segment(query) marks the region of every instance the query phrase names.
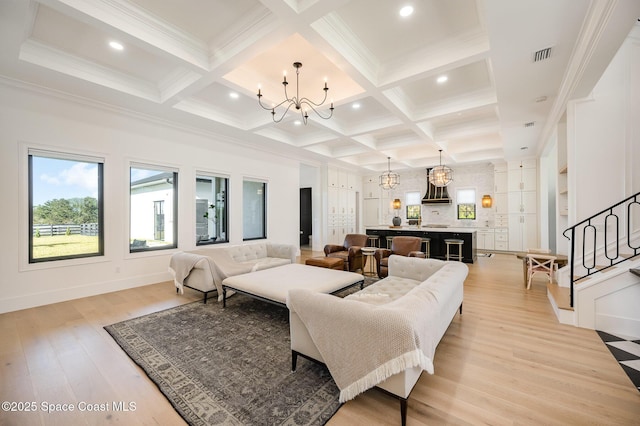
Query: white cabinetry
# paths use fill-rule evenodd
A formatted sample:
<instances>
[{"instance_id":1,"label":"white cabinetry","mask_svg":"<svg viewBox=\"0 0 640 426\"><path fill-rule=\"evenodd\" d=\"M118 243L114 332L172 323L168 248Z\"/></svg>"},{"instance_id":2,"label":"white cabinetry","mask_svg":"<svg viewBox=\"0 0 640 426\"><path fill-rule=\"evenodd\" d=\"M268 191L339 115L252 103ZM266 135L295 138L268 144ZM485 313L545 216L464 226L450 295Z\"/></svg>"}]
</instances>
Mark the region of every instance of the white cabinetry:
<instances>
[{"instance_id":1,"label":"white cabinetry","mask_svg":"<svg viewBox=\"0 0 640 426\"><path fill-rule=\"evenodd\" d=\"M494 229L489 228L483 229L485 228L477 230L477 249L484 250L494 250L495 245L494 242Z\"/></svg>"},{"instance_id":2,"label":"white cabinetry","mask_svg":"<svg viewBox=\"0 0 640 426\"><path fill-rule=\"evenodd\" d=\"M534 159L528 159L521 162L508 162L508 215L509 233L508 238L510 251L525 251L530 248L538 247L537 204L537 161Z\"/></svg>"},{"instance_id":3,"label":"white cabinetry","mask_svg":"<svg viewBox=\"0 0 640 426\"><path fill-rule=\"evenodd\" d=\"M381 190L377 178L373 177L365 177L363 180L363 199L376 199L380 198L380 192Z\"/></svg>"},{"instance_id":4,"label":"white cabinetry","mask_svg":"<svg viewBox=\"0 0 640 426\"><path fill-rule=\"evenodd\" d=\"M356 203L357 205L356 194L360 187L358 184L359 177L340 169L329 167L327 175L328 192L327 203L327 223L328 227L327 244L342 244L346 235L350 233L356 233Z\"/></svg>"},{"instance_id":5,"label":"white cabinetry","mask_svg":"<svg viewBox=\"0 0 640 426\"><path fill-rule=\"evenodd\" d=\"M494 205L496 210L496 214L506 214L508 210L508 178L507 163L502 164L496 164L494 168Z\"/></svg>"},{"instance_id":6,"label":"white cabinetry","mask_svg":"<svg viewBox=\"0 0 640 426\"><path fill-rule=\"evenodd\" d=\"M494 170L494 186L495 184L494 191L496 193L504 193L508 192L508 176L506 164L502 164L500 165L495 165Z\"/></svg>"},{"instance_id":7,"label":"white cabinetry","mask_svg":"<svg viewBox=\"0 0 640 426\"><path fill-rule=\"evenodd\" d=\"M494 231L494 249L496 250L507 251L509 242L509 231L507 227L503 228L496 228Z\"/></svg>"}]
</instances>

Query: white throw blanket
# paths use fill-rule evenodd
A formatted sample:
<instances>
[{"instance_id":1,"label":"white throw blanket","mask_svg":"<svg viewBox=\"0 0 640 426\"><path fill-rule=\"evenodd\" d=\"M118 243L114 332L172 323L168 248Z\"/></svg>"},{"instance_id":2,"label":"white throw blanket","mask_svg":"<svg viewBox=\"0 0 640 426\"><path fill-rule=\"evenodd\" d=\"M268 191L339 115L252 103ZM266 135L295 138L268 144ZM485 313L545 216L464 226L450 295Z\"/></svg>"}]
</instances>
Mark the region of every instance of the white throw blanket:
<instances>
[{"instance_id":1,"label":"white throw blanket","mask_svg":"<svg viewBox=\"0 0 640 426\"><path fill-rule=\"evenodd\" d=\"M170 260L169 271L173 274L175 286L179 289L181 294L184 294L183 283L197 263L202 259L202 256L190 253L181 252L173 254Z\"/></svg>"},{"instance_id":2,"label":"white throw blanket","mask_svg":"<svg viewBox=\"0 0 640 426\"><path fill-rule=\"evenodd\" d=\"M221 249L203 249L187 253L196 255L207 262L209 268L216 288L218 292L218 301L222 301L223 297L222 290L222 282L225 278L236 275L252 272L257 265L241 263L234 261L226 251ZM228 292L226 297L230 297L235 292Z\"/></svg>"},{"instance_id":3,"label":"white throw blanket","mask_svg":"<svg viewBox=\"0 0 640 426\"><path fill-rule=\"evenodd\" d=\"M200 265L197 267L208 267L214 280L214 284L218 292L218 301L222 300L222 288L221 284L224 279L230 276L252 272L257 265L239 263L234 261L224 250L214 249L206 249L190 252L180 252L173 254L170 260L169 271L173 274L175 285L183 295L184 280L188 277L194 267L200 262L206 263L206 265ZM234 293L230 292L227 297Z\"/></svg>"},{"instance_id":4,"label":"white throw blanket","mask_svg":"<svg viewBox=\"0 0 640 426\"><path fill-rule=\"evenodd\" d=\"M377 306L356 300L342 299L331 295L316 293L302 289L289 290L288 308L296 312L307 329L340 390L340 401L345 402L403 370L417 366L431 374L434 372L433 357L440 338L436 325L439 311L437 296L427 286L419 286L410 291L406 296L385 305Z\"/></svg>"}]
</instances>

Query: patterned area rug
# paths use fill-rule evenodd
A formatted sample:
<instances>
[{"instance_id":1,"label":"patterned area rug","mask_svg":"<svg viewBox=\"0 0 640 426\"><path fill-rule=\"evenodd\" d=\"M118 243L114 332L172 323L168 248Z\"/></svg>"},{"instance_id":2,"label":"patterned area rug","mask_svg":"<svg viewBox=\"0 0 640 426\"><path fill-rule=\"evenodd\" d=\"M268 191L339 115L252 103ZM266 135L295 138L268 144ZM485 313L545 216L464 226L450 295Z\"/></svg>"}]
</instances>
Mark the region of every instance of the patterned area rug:
<instances>
[{"instance_id":1,"label":"patterned area rug","mask_svg":"<svg viewBox=\"0 0 640 426\"><path fill-rule=\"evenodd\" d=\"M195 302L104 327L131 359L145 371L189 425L324 425L340 407L338 400L339 391L326 367L299 357L296 373L291 373L290 339L287 309L240 295L236 295L227 300L227 308L223 309L220 303ZM358 286L339 292L339 297L358 291ZM364 277L364 287L377 281L378 277Z\"/></svg>"},{"instance_id":2,"label":"patterned area rug","mask_svg":"<svg viewBox=\"0 0 640 426\"><path fill-rule=\"evenodd\" d=\"M218 303L195 302L104 327L122 348L147 374L157 385L181 416L191 425L321 425L327 422L340 406L338 399L339 391L325 366L299 359L296 373L291 373L291 355L287 309L239 295L229 298L226 310Z\"/></svg>"}]
</instances>

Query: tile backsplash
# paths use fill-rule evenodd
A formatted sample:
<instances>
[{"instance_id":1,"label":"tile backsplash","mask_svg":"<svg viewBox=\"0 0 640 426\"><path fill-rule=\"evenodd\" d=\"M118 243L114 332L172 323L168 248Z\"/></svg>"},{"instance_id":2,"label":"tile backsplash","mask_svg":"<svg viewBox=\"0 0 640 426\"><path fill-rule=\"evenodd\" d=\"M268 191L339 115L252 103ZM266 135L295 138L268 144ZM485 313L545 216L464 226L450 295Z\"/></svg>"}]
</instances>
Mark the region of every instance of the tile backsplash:
<instances>
[{"instance_id":1,"label":"tile backsplash","mask_svg":"<svg viewBox=\"0 0 640 426\"><path fill-rule=\"evenodd\" d=\"M489 194L495 201L494 190L494 166L490 163L452 167L454 171L453 181L447 187L452 203L448 204L421 205L422 224L430 224L449 225L455 227L480 227L493 226L493 215L495 211L495 205L490 208L483 208L481 204L482 195ZM427 189L426 169L419 171L396 171L400 176L400 185L389 192L388 196L390 200L397 198L403 201L399 214L403 225L407 225L405 203L405 193L419 191L422 199ZM456 190L465 188L476 189L476 220L457 220ZM388 214L382 214L382 224L391 224L395 213L391 208Z\"/></svg>"}]
</instances>

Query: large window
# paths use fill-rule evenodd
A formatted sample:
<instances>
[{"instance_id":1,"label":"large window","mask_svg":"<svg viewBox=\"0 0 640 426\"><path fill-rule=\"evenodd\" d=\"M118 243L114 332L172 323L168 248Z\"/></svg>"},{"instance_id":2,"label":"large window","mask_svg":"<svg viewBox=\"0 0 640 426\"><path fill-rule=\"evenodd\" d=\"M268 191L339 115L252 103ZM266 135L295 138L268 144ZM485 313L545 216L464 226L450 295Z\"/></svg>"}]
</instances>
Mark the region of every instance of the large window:
<instances>
[{"instance_id":1,"label":"large window","mask_svg":"<svg viewBox=\"0 0 640 426\"><path fill-rule=\"evenodd\" d=\"M228 229L228 178L209 176L201 174L196 176L196 245L202 245L229 242Z\"/></svg>"},{"instance_id":2,"label":"large window","mask_svg":"<svg viewBox=\"0 0 640 426\"><path fill-rule=\"evenodd\" d=\"M406 217L407 220L413 220L420 219L421 215L421 196L420 192L413 191L405 193Z\"/></svg>"},{"instance_id":3,"label":"large window","mask_svg":"<svg viewBox=\"0 0 640 426\"><path fill-rule=\"evenodd\" d=\"M29 263L95 256L104 255L103 220L103 159L79 155L33 150L29 150L28 159L29 185Z\"/></svg>"},{"instance_id":4,"label":"large window","mask_svg":"<svg viewBox=\"0 0 640 426\"><path fill-rule=\"evenodd\" d=\"M131 165L130 170L130 252L157 250L177 247L177 193L178 175L176 171L144 165Z\"/></svg>"},{"instance_id":5,"label":"large window","mask_svg":"<svg viewBox=\"0 0 640 426\"><path fill-rule=\"evenodd\" d=\"M265 182L245 180L243 182L243 240L266 239L266 192L267 186Z\"/></svg>"},{"instance_id":6,"label":"large window","mask_svg":"<svg viewBox=\"0 0 640 426\"><path fill-rule=\"evenodd\" d=\"M457 219L462 220L476 220L476 193L475 189L459 189L456 191L457 213Z\"/></svg>"}]
</instances>

